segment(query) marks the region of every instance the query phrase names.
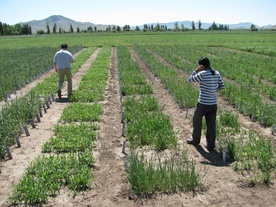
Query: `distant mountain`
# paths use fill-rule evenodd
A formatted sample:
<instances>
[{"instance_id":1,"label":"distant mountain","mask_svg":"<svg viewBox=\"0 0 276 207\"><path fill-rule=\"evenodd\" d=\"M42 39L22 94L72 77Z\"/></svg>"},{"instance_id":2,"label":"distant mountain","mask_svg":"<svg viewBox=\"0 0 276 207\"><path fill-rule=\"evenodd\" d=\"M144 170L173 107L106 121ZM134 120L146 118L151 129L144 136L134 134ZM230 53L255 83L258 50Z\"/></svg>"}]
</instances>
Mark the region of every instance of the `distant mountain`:
<instances>
[{"instance_id":1,"label":"distant mountain","mask_svg":"<svg viewBox=\"0 0 276 207\"><path fill-rule=\"evenodd\" d=\"M65 31L69 31L70 27L71 24L75 32L79 26L80 30L87 30L88 27L97 28L97 30L105 30L109 26L115 26L113 25L94 24L90 22L83 22L75 21L71 19L64 17L60 15L54 15L45 19L39 20L35 20L27 22L22 22L18 24L24 25L22 24L28 24L32 29L33 34L34 32L35 34L37 30L42 30L46 31L47 22L48 23L51 33L55 22L57 26L57 31L58 31L60 27ZM158 23L161 25L165 25L168 29L172 29L175 28L175 23L177 22L179 28L183 27L182 26L182 25L186 28L191 29L192 27L192 21L177 21L173 22L163 23ZM221 24L229 26L229 29L250 29L253 23L247 22L240 23L236 24L227 24L219 23L215 22L218 27ZM214 23L207 23L201 22L201 28L203 29L207 29ZM258 25L254 25L258 28L267 29L271 29L275 28L276 25L268 25L260 27ZM132 24L131 29L135 29L136 26L140 27L140 29L143 29L144 25L133 25ZM153 25L153 27L157 25L157 23L144 23L147 25ZM196 29L198 29L198 22L194 22L195 24Z\"/></svg>"},{"instance_id":2,"label":"distant mountain","mask_svg":"<svg viewBox=\"0 0 276 207\"><path fill-rule=\"evenodd\" d=\"M276 29L276 25L266 25L259 28L266 29Z\"/></svg>"},{"instance_id":3,"label":"distant mountain","mask_svg":"<svg viewBox=\"0 0 276 207\"><path fill-rule=\"evenodd\" d=\"M60 27L63 29L61 30L69 31L70 27L71 24L75 32L79 26L80 30L87 30L88 27L92 27L94 31L94 27L97 27L97 30L104 30L106 29L108 25L96 24L95 24L88 22L81 22L75 21L71 19L64 17L60 15L54 15L45 19L39 20L33 20L28 22L24 22L18 23L22 25L24 24L28 24L28 26L31 26L33 34L34 32L35 34L37 30L42 30L46 31L47 23L48 23L51 33L53 28L53 27L56 22L57 28L57 33Z\"/></svg>"}]
</instances>

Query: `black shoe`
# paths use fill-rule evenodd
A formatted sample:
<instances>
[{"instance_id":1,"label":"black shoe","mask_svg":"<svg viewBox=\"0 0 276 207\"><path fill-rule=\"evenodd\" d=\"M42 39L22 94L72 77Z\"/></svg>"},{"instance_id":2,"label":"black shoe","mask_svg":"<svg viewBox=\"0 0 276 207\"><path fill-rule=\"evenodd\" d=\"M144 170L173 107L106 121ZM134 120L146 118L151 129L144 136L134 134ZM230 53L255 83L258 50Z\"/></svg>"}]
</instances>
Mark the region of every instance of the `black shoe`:
<instances>
[{"instance_id":1,"label":"black shoe","mask_svg":"<svg viewBox=\"0 0 276 207\"><path fill-rule=\"evenodd\" d=\"M214 148L209 148L207 143L204 145L205 147L209 152L214 151Z\"/></svg>"},{"instance_id":2,"label":"black shoe","mask_svg":"<svg viewBox=\"0 0 276 207\"><path fill-rule=\"evenodd\" d=\"M187 144L191 144L196 145L200 143L198 142L194 142L193 138L190 138L186 140Z\"/></svg>"},{"instance_id":3,"label":"black shoe","mask_svg":"<svg viewBox=\"0 0 276 207\"><path fill-rule=\"evenodd\" d=\"M61 98L61 90L58 90L58 97Z\"/></svg>"}]
</instances>

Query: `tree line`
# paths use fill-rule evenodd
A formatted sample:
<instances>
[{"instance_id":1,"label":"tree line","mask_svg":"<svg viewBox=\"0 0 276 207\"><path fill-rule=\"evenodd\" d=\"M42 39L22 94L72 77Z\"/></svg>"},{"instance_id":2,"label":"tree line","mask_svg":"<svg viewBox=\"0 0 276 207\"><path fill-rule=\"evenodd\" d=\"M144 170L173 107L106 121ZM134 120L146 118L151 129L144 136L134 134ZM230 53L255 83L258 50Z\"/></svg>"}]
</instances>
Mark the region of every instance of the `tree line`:
<instances>
[{"instance_id":1,"label":"tree line","mask_svg":"<svg viewBox=\"0 0 276 207\"><path fill-rule=\"evenodd\" d=\"M142 31L146 32L147 31L166 31L171 30L176 31L180 31L199 30L203 30L201 21L199 20L196 29L196 25L194 21L191 22L191 29L186 27L185 27L183 23L179 25L178 21L174 23L174 28L172 29L168 29L167 25L162 25L158 23L154 26L155 25L150 25L144 24L142 30ZM12 26L5 23L0 22L0 35L25 35L32 34L32 27L27 24L22 24L24 25L19 24L19 23ZM92 26L89 27L85 30L81 30L78 26L75 31L72 25L70 23L70 27L69 31L66 31L59 26L59 28L58 28L56 23L55 22L51 30L49 25L47 21L46 30L46 31L42 29L43 30L37 30L36 33L39 34L47 34L54 33L52 34L60 33L64 33L68 32L71 33L78 32L76 33L97 32L102 32L102 30L98 30L96 26L92 27ZM131 29L129 25L126 25L122 27L113 25L114 26L107 26L105 30L107 32L113 32L130 31ZM206 30L229 30L229 26L221 24L217 25L214 21L213 24ZM258 30L255 25L251 25L251 31L256 31ZM140 31L141 29L140 27L136 26L134 30L136 31Z\"/></svg>"},{"instance_id":2,"label":"tree line","mask_svg":"<svg viewBox=\"0 0 276 207\"><path fill-rule=\"evenodd\" d=\"M32 30L31 26L30 26L27 24L22 24L24 25L19 24L19 23L12 26L13 25L9 25L5 23L0 22L0 35L23 35L32 34Z\"/></svg>"}]
</instances>

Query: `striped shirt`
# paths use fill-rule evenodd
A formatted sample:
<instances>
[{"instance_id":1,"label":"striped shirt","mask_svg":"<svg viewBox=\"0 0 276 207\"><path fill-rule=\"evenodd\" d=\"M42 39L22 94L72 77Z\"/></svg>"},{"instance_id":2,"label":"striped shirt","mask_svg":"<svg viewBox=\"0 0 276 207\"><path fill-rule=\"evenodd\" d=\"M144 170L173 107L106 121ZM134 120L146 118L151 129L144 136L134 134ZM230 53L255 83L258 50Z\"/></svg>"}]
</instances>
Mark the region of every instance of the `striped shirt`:
<instances>
[{"instance_id":1,"label":"striped shirt","mask_svg":"<svg viewBox=\"0 0 276 207\"><path fill-rule=\"evenodd\" d=\"M57 69L59 70L63 69L67 69L71 68L70 63L72 63L74 61L74 57L73 56L69 51L62 49L60 50L55 54L53 62L57 64Z\"/></svg>"},{"instance_id":2,"label":"striped shirt","mask_svg":"<svg viewBox=\"0 0 276 207\"><path fill-rule=\"evenodd\" d=\"M207 68L208 69L199 72L193 71L189 78L188 82L199 82L200 86L200 91L198 101L199 103L207 105L213 105L217 104L217 99L216 92L219 90L224 88L224 83L218 71L215 71L215 75L212 74L211 70Z\"/></svg>"}]
</instances>

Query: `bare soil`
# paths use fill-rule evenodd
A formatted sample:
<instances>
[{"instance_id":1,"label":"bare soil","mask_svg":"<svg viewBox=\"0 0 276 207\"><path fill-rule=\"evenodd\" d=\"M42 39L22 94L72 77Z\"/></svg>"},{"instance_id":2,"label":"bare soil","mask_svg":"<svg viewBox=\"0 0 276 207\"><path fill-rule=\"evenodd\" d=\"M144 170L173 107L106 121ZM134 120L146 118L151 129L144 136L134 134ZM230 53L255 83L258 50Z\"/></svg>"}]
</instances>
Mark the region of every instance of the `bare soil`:
<instances>
[{"instance_id":1,"label":"bare soil","mask_svg":"<svg viewBox=\"0 0 276 207\"><path fill-rule=\"evenodd\" d=\"M101 103L104 109L96 148L92 150L97 161L93 170L94 180L90 190L74 197L66 189L62 189L59 195L55 198L51 198L46 206L72 206L115 207L120 206L155 207L194 206L198 207L205 206L215 206L219 207L228 206L266 206L271 207L276 206L276 193L275 184L267 186L261 184L251 187L248 184L248 178L234 171L231 167L231 163L223 163L220 154L215 152L209 153L203 146L205 140L203 139L198 147L191 146L186 144L185 140L191 136L192 128L191 122L186 117L186 112L178 107L177 103L169 93L164 88L158 79L152 74L135 53L130 49L132 56L139 64L148 81L152 86L154 91L152 95L159 99L159 103L164 107L163 112L170 117L175 130L178 132L178 144L181 149L188 149L189 157L195 161L197 168L202 170L206 175L204 179L205 190L201 192L191 192L166 195L168 194L157 195L150 199L138 198L131 194L130 186L126 179L125 164L126 155L122 153L122 144L125 139L122 135L122 130L120 104L118 74L116 48L113 46L111 56L110 73L105 92L105 99ZM0 193L0 206L10 206L11 204L8 198L12 191L13 186L17 184L23 176L25 168L38 156L41 155L41 147L53 134L53 127L57 122L68 102L55 101L50 107L41 119L41 123L36 123L36 128L29 127L30 137L23 134L20 138L22 147L11 146L10 150L14 159L4 161L0 163L1 172ZM261 127L256 123L252 122L241 115L221 98L219 98L219 107L224 108L229 108L239 115L243 127L254 130L262 135L267 137L271 136L270 131ZM76 90L81 80L82 76L88 69L90 65L95 59L100 48L99 47L82 66L73 78L73 90ZM194 109L189 111L189 115L193 114ZM185 76L180 70L179 74Z\"/></svg>"}]
</instances>

